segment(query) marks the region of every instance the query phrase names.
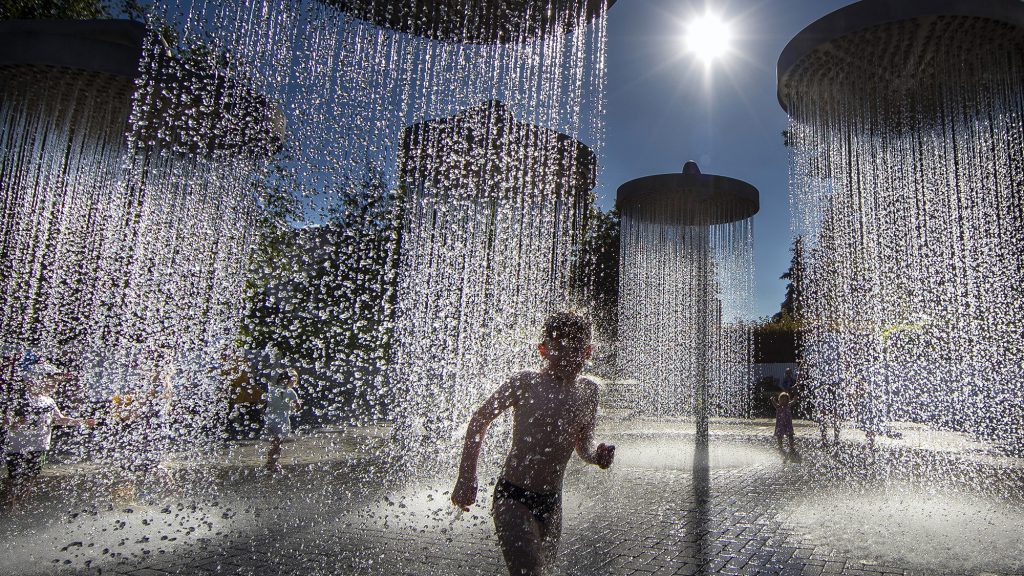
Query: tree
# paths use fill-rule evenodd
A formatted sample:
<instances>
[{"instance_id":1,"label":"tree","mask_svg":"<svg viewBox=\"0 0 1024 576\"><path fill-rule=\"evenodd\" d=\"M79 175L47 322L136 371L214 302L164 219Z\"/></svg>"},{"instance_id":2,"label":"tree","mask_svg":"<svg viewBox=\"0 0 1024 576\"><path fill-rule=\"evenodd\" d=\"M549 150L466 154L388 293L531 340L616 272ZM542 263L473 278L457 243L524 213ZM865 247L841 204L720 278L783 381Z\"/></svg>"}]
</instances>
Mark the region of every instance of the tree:
<instances>
[{"instance_id":1,"label":"tree","mask_svg":"<svg viewBox=\"0 0 1024 576\"><path fill-rule=\"evenodd\" d=\"M797 236L794 240L791 248L792 256L789 268L780 278L788 281L784 300L780 307L780 311L772 317L772 322L779 322L788 317L798 322L802 320L804 310L802 301L805 275L803 236Z\"/></svg>"},{"instance_id":2,"label":"tree","mask_svg":"<svg viewBox=\"0 0 1024 576\"><path fill-rule=\"evenodd\" d=\"M242 346L256 352L271 346L280 352L288 364L315 378L306 381L303 392L311 396L307 405L319 412L356 414L370 418L387 405L385 377L392 355L392 329L397 279L396 275L401 209L400 191L387 189L383 175L371 166L351 189L333 192L334 203L325 211L323 222L303 225L301 211L295 211L295 202L284 190L290 179L285 161L276 168L281 177L265 182L261 242L256 253L253 275L249 283L249 307L241 328Z\"/></svg>"},{"instance_id":3,"label":"tree","mask_svg":"<svg viewBox=\"0 0 1024 576\"><path fill-rule=\"evenodd\" d=\"M620 236L620 216L617 210L605 212L593 206L587 221L587 225L583 235L581 254L581 266L576 280L577 289L590 309L596 332L601 339L614 340L616 333L619 286Z\"/></svg>"}]
</instances>

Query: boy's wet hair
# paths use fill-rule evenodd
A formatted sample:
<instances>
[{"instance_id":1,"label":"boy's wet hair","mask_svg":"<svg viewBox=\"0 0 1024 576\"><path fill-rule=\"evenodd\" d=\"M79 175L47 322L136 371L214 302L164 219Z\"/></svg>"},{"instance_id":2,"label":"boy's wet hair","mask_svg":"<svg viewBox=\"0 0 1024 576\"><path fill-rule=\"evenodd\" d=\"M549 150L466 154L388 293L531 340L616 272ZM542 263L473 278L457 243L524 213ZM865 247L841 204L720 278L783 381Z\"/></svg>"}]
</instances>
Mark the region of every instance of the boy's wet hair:
<instances>
[{"instance_id":1,"label":"boy's wet hair","mask_svg":"<svg viewBox=\"0 0 1024 576\"><path fill-rule=\"evenodd\" d=\"M786 392L782 392L779 396L779 401L781 402L784 397L787 401L788 400L790 399L790 395Z\"/></svg>"},{"instance_id":2,"label":"boy's wet hair","mask_svg":"<svg viewBox=\"0 0 1024 576\"><path fill-rule=\"evenodd\" d=\"M591 323L586 319L578 315L567 312L560 312L550 315L545 322L543 334L545 341L558 341L565 345L572 346L585 346L591 342Z\"/></svg>"}]
</instances>

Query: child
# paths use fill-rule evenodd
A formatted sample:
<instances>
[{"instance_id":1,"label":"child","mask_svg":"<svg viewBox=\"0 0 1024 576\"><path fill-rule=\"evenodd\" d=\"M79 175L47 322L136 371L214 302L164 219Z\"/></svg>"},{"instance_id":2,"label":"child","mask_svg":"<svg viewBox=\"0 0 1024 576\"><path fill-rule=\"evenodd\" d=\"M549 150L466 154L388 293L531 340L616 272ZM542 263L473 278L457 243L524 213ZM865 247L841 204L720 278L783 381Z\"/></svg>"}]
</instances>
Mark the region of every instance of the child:
<instances>
[{"instance_id":1,"label":"child","mask_svg":"<svg viewBox=\"0 0 1024 576\"><path fill-rule=\"evenodd\" d=\"M271 445L267 459L266 468L271 472L281 472L282 468L279 463L283 439L291 434L290 414L300 409L301 405L297 394L293 388L298 379L298 373L293 369L288 369L276 384L268 387L266 406L264 417L266 430L271 437Z\"/></svg>"},{"instance_id":2,"label":"child","mask_svg":"<svg viewBox=\"0 0 1024 576\"><path fill-rule=\"evenodd\" d=\"M53 425L78 426L95 426L95 419L69 418L62 414L51 396L55 387L56 369L44 362L39 362L32 368L32 372L26 377L27 391L14 411L13 418L8 424L9 434L5 457L9 477L4 490L3 505L13 508L21 500L30 495L41 472L46 453L50 449Z\"/></svg>"},{"instance_id":3,"label":"child","mask_svg":"<svg viewBox=\"0 0 1024 576\"><path fill-rule=\"evenodd\" d=\"M543 342L537 348L546 365L541 372L528 371L517 374L499 388L473 415L468 425L458 478L452 493L452 502L464 511L475 502L477 491L477 461L487 427L505 410L512 408L514 413L512 445L495 488L492 512L497 536L510 574L539 575L555 558L561 530L561 490L566 465L574 449L584 461L604 469L610 466L614 457L614 446L604 444L594 445L593 437L598 397L597 383L578 376L592 351L590 324L580 316L558 312L545 321Z\"/></svg>"},{"instance_id":4,"label":"child","mask_svg":"<svg viewBox=\"0 0 1024 576\"><path fill-rule=\"evenodd\" d=\"M796 395L792 396L786 392L782 392L776 397L771 398L772 403L776 411L776 422L774 435L777 439L779 452L787 459L797 460L798 456L795 450L794 432L792 410L792 403L796 401ZM788 437L789 451L788 456L783 449L783 436Z\"/></svg>"},{"instance_id":5,"label":"child","mask_svg":"<svg viewBox=\"0 0 1024 576\"><path fill-rule=\"evenodd\" d=\"M786 392L791 392L795 387L795 378L792 372L792 368L786 368L780 386L781 391Z\"/></svg>"}]
</instances>

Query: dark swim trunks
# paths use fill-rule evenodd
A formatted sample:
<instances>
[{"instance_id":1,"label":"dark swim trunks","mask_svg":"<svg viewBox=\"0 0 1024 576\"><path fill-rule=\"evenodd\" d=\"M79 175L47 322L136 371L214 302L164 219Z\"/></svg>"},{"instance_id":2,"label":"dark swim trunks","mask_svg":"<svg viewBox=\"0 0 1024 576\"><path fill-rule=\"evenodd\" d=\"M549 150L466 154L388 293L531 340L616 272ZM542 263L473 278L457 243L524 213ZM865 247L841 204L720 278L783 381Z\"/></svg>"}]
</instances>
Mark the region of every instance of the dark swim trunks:
<instances>
[{"instance_id":1,"label":"dark swim trunks","mask_svg":"<svg viewBox=\"0 0 1024 576\"><path fill-rule=\"evenodd\" d=\"M542 522L546 521L560 509L561 499L561 493L539 493L525 489L504 479L499 479L494 489L494 498L496 502L500 500L517 502L526 506L537 521Z\"/></svg>"},{"instance_id":2,"label":"dark swim trunks","mask_svg":"<svg viewBox=\"0 0 1024 576\"><path fill-rule=\"evenodd\" d=\"M22 453L10 453L5 455L8 472L8 478L13 482L20 482L40 475L45 457L45 453L40 451L31 451Z\"/></svg>"}]
</instances>

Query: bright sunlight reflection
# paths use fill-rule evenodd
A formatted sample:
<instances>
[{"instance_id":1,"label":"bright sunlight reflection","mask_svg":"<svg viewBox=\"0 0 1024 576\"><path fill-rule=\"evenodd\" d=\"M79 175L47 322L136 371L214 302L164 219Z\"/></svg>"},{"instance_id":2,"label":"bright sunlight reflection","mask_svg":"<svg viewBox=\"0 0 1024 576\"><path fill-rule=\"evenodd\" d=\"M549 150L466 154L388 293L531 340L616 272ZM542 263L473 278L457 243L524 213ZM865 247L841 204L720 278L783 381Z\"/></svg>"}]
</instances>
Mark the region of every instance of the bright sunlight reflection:
<instances>
[{"instance_id":1,"label":"bright sunlight reflection","mask_svg":"<svg viewBox=\"0 0 1024 576\"><path fill-rule=\"evenodd\" d=\"M697 17L687 25L685 40L687 50L708 65L724 56L730 51L733 35L730 25L716 14L709 12Z\"/></svg>"}]
</instances>

